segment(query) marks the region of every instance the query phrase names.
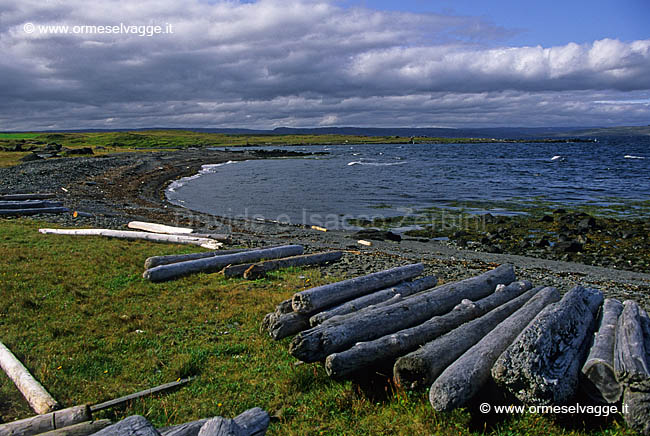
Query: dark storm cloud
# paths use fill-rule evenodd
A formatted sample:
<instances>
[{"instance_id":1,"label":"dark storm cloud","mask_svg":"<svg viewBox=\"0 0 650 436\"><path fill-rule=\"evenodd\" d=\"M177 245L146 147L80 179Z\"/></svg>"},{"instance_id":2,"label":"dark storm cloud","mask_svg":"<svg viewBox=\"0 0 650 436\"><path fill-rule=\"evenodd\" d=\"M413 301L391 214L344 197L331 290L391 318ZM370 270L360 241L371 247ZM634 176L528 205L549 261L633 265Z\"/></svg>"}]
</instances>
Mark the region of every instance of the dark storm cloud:
<instances>
[{"instance_id":1,"label":"dark storm cloud","mask_svg":"<svg viewBox=\"0 0 650 436\"><path fill-rule=\"evenodd\" d=\"M334 2L311 0L264 0L254 3L222 2L128 1L26 1L18 4L0 0L0 94L0 130L96 127L191 126L254 127L329 125L559 125L638 123L649 119L648 94L650 87L650 40L627 43L609 39L582 45L570 44L559 47L500 47L497 42L510 32L476 18L339 8ZM152 35L71 33L74 26L92 25L172 25L173 34ZM38 27L45 25L67 25L68 34L55 34ZM35 24L34 33L26 33L25 23Z\"/></svg>"}]
</instances>

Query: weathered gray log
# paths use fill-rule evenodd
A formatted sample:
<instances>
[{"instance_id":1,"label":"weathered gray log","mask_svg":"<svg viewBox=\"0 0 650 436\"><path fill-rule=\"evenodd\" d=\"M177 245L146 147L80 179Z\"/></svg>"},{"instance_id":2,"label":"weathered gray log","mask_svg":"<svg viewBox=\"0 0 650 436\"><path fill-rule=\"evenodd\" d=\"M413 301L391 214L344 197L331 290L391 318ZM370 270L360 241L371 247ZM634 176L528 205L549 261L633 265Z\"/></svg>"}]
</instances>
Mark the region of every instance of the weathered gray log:
<instances>
[{"instance_id":1,"label":"weathered gray log","mask_svg":"<svg viewBox=\"0 0 650 436\"><path fill-rule=\"evenodd\" d=\"M293 256L285 258L277 259L245 264L228 266L222 270L226 278L241 277L253 280L264 276L268 272L278 269L285 268L321 264L329 262L334 262L340 259L343 253L339 251L329 251L331 252L318 253L305 255Z\"/></svg>"},{"instance_id":2,"label":"weathered gray log","mask_svg":"<svg viewBox=\"0 0 650 436\"><path fill-rule=\"evenodd\" d=\"M170 382L151 388L147 389L131 394L89 406L91 413L118 406L133 400L158 393L165 392L174 389L191 381L194 378L190 377L189 378L181 379L176 381Z\"/></svg>"},{"instance_id":3,"label":"weathered gray log","mask_svg":"<svg viewBox=\"0 0 650 436\"><path fill-rule=\"evenodd\" d=\"M93 436L160 436L160 434L150 422L145 418L139 415L134 415L128 417L93 434Z\"/></svg>"},{"instance_id":4,"label":"weathered gray log","mask_svg":"<svg viewBox=\"0 0 650 436\"><path fill-rule=\"evenodd\" d=\"M25 201L0 201L0 209L25 209L40 208L61 207L64 205L59 202L55 202L44 200L27 200Z\"/></svg>"},{"instance_id":5,"label":"weathered gray log","mask_svg":"<svg viewBox=\"0 0 650 436\"><path fill-rule=\"evenodd\" d=\"M50 214L56 214L65 213L71 211L67 208L63 207L38 207L36 208L12 209L0 209L0 215L4 216L15 215L23 215Z\"/></svg>"},{"instance_id":6,"label":"weathered gray log","mask_svg":"<svg viewBox=\"0 0 650 436\"><path fill-rule=\"evenodd\" d=\"M169 234L191 234L194 230L191 228L177 227L171 226L155 223L136 221L132 221L127 224L128 228L150 232L156 233Z\"/></svg>"},{"instance_id":7,"label":"weathered gray log","mask_svg":"<svg viewBox=\"0 0 650 436\"><path fill-rule=\"evenodd\" d=\"M172 235L160 234L137 231L124 231L108 229L39 229L39 232L45 234L71 235L76 236L101 236L121 239L136 240L145 240L153 242L173 243L178 244L197 245L206 248L215 249L221 246L222 244L211 239L205 238L201 238L187 235Z\"/></svg>"},{"instance_id":8,"label":"weathered gray log","mask_svg":"<svg viewBox=\"0 0 650 436\"><path fill-rule=\"evenodd\" d=\"M330 309L324 310L312 316L309 321L311 326L315 326L335 316L340 316L355 312L366 307L386 301L398 294L405 297L433 287L437 284L437 277L433 276L425 276L425 277L411 281L404 282L388 288L382 289L344 303Z\"/></svg>"},{"instance_id":9,"label":"weathered gray log","mask_svg":"<svg viewBox=\"0 0 650 436\"><path fill-rule=\"evenodd\" d=\"M418 349L397 359L393 368L393 375L396 383L401 386L414 389L419 389L429 385L452 363L466 351L478 342L500 323L519 309L540 290L536 288L527 292L501 305L494 308L485 314L469 322L465 323L443 335L427 343Z\"/></svg>"},{"instance_id":10,"label":"weathered gray log","mask_svg":"<svg viewBox=\"0 0 650 436\"><path fill-rule=\"evenodd\" d=\"M341 352L332 354L327 357L325 366L328 374L333 377L344 377L360 369L380 363L386 363L415 350L419 346L431 341L469 321L484 314L529 290L533 286L527 281L518 281L507 285L499 285L494 293L482 299L475 302L464 300L450 312L444 315L437 316L417 326L407 329L370 341L357 343L349 349Z\"/></svg>"},{"instance_id":11,"label":"weathered gray log","mask_svg":"<svg viewBox=\"0 0 650 436\"><path fill-rule=\"evenodd\" d=\"M53 193L28 193L26 194L8 194L0 195L0 200L5 201L12 201L33 200L44 200L54 198L57 196Z\"/></svg>"},{"instance_id":12,"label":"weathered gray log","mask_svg":"<svg viewBox=\"0 0 650 436\"><path fill-rule=\"evenodd\" d=\"M604 299L600 319L600 323L587 359L581 370L582 374L580 385L581 390L594 402L605 404L610 403L616 403L621 399L623 392L623 387L616 378L614 366L614 351L616 336L616 330L618 319L623 309L621 302L615 299Z\"/></svg>"},{"instance_id":13,"label":"weathered gray log","mask_svg":"<svg viewBox=\"0 0 650 436\"><path fill-rule=\"evenodd\" d=\"M197 436L245 436L240 426L236 424L234 420L221 417L215 417L208 420L201 428Z\"/></svg>"},{"instance_id":14,"label":"weathered gray log","mask_svg":"<svg viewBox=\"0 0 650 436\"><path fill-rule=\"evenodd\" d=\"M15 385L28 402L31 408L38 414L45 414L59 408L59 404L29 372L25 367L7 347L0 341L0 366Z\"/></svg>"},{"instance_id":15,"label":"weathered gray log","mask_svg":"<svg viewBox=\"0 0 650 436\"><path fill-rule=\"evenodd\" d=\"M440 411L448 411L466 404L489 381L491 374L491 368L501 353L513 342L518 335L541 310L548 305L560 299L560 294L555 288L547 287L540 291L523 306L502 322L442 372L432 385L429 394L430 401L434 409Z\"/></svg>"},{"instance_id":16,"label":"weathered gray log","mask_svg":"<svg viewBox=\"0 0 650 436\"><path fill-rule=\"evenodd\" d=\"M650 436L650 392L641 391L637 391L627 386L624 393L622 405L623 409L623 416L627 425L640 434L644 436Z\"/></svg>"},{"instance_id":17,"label":"weathered gray log","mask_svg":"<svg viewBox=\"0 0 650 436\"><path fill-rule=\"evenodd\" d=\"M297 255L302 254L303 250L303 246L299 245L287 245L280 247L237 253L221 256L215 256L207 258L180 262L166 265L162 265L149 269L144 272L143 277L154 282L158 282L173 279L185 275L202 272L209 273L219 271L228 265L258 261L264 259L272 259Z\"/></svg>"},{"instance_id":18,"label":"weathered gray log","mask_svg":"<svg viewBox=\"0 0 650 436\"><path fill-rule=\"evenodd\" d=\"M91 413L87 405L82 405L47 413L0 425L0 436L29 436L43 433L49 431L66 427L91 420Z\"/></svg>"},{"instance_id":19,"label":"weathered gray log","mask_svg":"<svg viewBox=\"0 0 650 436\"><path fill-rule=\"evenodd\" d=\"M112 424L111 420L105 419L99 419L101 420L88 421L58 429L39 434L39 436L87 436L95 433Z\"/></svg>"},{"instance_id":20,"label":"weathered gray log","mask_svg":"<svg viewBox=\"0 0 650 436\"><path fill-rule=\"evenodd\" d=\"M347 349L357 342L373 340L391 333L420 324L434 316L448 312L464 299L479 299L493 292L498 284L508 284L515 280L514 270L511 265L503 265L495 269L469 279L443 285L405 298L401 301L386 307L380 307L370 310L362 310L354 316L344 315L339 322L333 318L323 324L302 332L295 336L290 345L290 353L302 361L311 362L322 360L330 354Z\"/></svg>"},{"instance_id":21,"label":"weathered gray log","mask_svg":"<svg viewBox=\"0 0 650 436\"><path fill-rule=\"evenodd\" d=\"M617 380L627 386L630 386L633 390L646 392L650 393L650 350L646 350L644 334L644 327L642 323L641 310L637 304L631 300L626 300L623 304L623 310L618 320L616 335L614 359L614 367Z\"/></svg>"},{"instance_id":22,"label":"weathered gray log","mask_svg":"<svg viewBox=\"0 0 650 436\"><path fill-rule=\"evenodd\" d=\"M293 297L293 308L295 312L306 314L315 312L366 294L376 290L391 286L419 275L424 271L423 265L419 263L389 269L364 276L354 278L313 288L296 293Z\"/></svg>"},{"instance_id":23,"label":"weathered gray log","mask_svg":"<svg viewBox=\"0 0 650 436\"><path fill-rule=\"evenodd\" d=\"M294 312L277 316L271 315L267 321L269 334L274 340L279 340L298 333L309 328L310 327L309 320L309 315L305 315Z\"/></svg>"},{"instance_id":24,"label":"weathered gray log","mask_svg":"<svg viewBox=\"0 0 650 436\"><path fill-rule=\"evenodd\" d=\"M262 436L266 433L270 420L268 413L257 407L247 410L233 419L233 420L242 430L246 436ZM159 430L162 436L198 436L200 430L204 424L210 420L210 418L203 419L165 428Z\"/></svg>"},{"instance_id":25,"label":"weathered gray log","mask_svg":"<svg viewBox=\"0 0 650 436\"><path fill-rule=\"evenodd\" d=\"M547 405L552 404L563 404L575 394L578 385L580 372L588 353L598 311L604 298L600 291L577 286L571 290L558 302L546 307L499 357L492 370L492 376L498 384L509 391L525 404Z\"/></svg>"},{"instance_id":26,"label":"weathered gray log","mask_svg":"<svg viewBox=\"0 0 650 436\"><path fill-rule=\"evenodd\" d=\"M231 249L227 250L218 250L205 252L176 255L171 255L155 256L147 258L144 265L145 269L149 269L157 266L170 264L192 260L203 259L218 256L243 252L252 251L251 249ZM273 247L265 247L269 249Z\"/></svg>"}]
</instances>

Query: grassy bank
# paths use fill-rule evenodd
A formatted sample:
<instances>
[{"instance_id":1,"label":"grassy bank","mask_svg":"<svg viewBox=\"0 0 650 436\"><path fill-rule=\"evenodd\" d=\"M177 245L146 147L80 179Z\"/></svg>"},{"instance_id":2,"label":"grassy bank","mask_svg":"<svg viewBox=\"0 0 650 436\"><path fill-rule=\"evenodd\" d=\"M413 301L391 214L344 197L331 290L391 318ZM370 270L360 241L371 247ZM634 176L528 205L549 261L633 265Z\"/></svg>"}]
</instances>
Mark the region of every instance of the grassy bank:
<instances>
[{"instance_id":1,"label":"grassy bank","mask_svg":"<svg viewBox=\"0 0 650 436\"><path fill-rule=\"evenodd\" d=\"M96 238L77 238L37 233L41 222L0 219L0 327L4 341L63 406L103 401L186 376L199 376L190 384L168 395L140 400L123 409L103 413L114 420L138 412L160 426L216 415L232 416L257 405L278 416L271 424L269 435L416 435L425 434L448 435L482 434L509 435L572 435L595 434L620 435L632 434L620 426L619 419L599 420L589 416L559 417L531 415L491 418L487 423L479 413L459 410L449 414L432 412L425 392L407 392L394 389L379 376L363 383L330 381L320 365L296 365L287 351L288 341L275 342L257 329L264 314L297 290L326 282L316 269L284 271L258 281L225 280L217 274L201 274L168 283L152 284L141 279L143 259L151 255L196 251L189 247ZM3 373L0 378L0 419L7 421L32 415L19 393Z\"/></svg>"}]
</instances>

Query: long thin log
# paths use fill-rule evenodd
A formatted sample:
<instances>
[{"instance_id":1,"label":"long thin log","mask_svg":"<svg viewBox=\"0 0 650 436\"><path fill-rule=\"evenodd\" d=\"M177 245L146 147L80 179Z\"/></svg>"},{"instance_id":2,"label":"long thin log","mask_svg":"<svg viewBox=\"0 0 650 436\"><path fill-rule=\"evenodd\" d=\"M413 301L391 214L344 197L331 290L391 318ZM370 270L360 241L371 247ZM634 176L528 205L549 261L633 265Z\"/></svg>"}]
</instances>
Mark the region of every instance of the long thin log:
<instances>
[{"instance_id":1,"label":"long thin log","mask_svg":"<svg viewBox=\"0 0 650 436\"><path fill-rule=\"evenodd\" d=\"M626 386L623 398L623 416L627 425L640 434L646 436L650 436L650 393L646 391L638 391Z\"/></svg>"},{"instance_id":2,"label":"long thin log","mask_svg":"<svg viewBox=\"0 0 650 436\"><path fill-rule=\"evenodd\" d=\"M8 194L0 195L0 200L5 201L12 201L33 200L44 200L54 198L57 196L53 193L28 193L26 194Z\"/></svg>"},{"instance_id":3,"label":"long thin log","mask_svg":"<svg viewBox=\"0 0 650 436\"><path fill-rule=\"evenodd\" d=\"M201 272L209 273L219 271L228 265L258 261L264 259L272 259L298 255L303 253L303 246L299 245L287 245L287 246L237 253L229 255L193 260L171 264L158 266L145 271L143 275L146 279L157 282L173 279L185 275Z\"/></svg>"},{"instance_id":4,"label":"long thin log","mask_svg":"<svg viewBox=\"0 0 650 436\"><path fill-rule=\"evenodd\" d=\"M290 345L290 353L302 361L313 362L325 359L329 354L342 351L361 341L373 340L391 333L420 324L436 315L440 315L449 311L464 299L480 299L493 292L498 284L508 284L515 280L514 268L510 265L503 265L495 269L469 279L440 286L408 297L394 304L369 310L362 310L354 316L342 316L340 322L332 319L325 323L302 332L295 336Z\"/></svg>"},{"instance_id":5,"label":"long thin log","mask_svg":"<svg viewBox=\"0 0 650 436\"><path fill-rule=\"evenodd\" d=\"M0 365L7 375L14 383L34 411L39 414L43 414L51 412L60 407L57 402L45 389L29 372L25 367L7 347L0 341Z\"/></svg>"},{"instance_id":6,"label":"long thin log","mask_svg":"<svg viewBox=\"0 0 650 436\"><path fill-rule=\"evenodd\" d=\"M150 422L145 418L139 415L132 415L93 434L93 436L160 436L160 434Z\"/></svg>"},{"instance_id":7,"label":"long thin log","mask_svg":"<svg viewBox=\"0 0 650 436\"><path fill-rule=\"evenodd\" d=\"M155 223L136 221L132 221L127 224L128 228L150 232L156 233L167 234L190 234L194 232L193 228L176 227Z\"/></svg>"},{"instance_id":8,"label":"long thin log","mask_svg":"<svg viewBox=\"0 0 650 436\"><path fill-rule=\"evenodd\" d=\"M604 302L598 330L586 361L581 370L582 376L580 383L580 389L592 400L600 404L615 403L621 399L623 392L623 387L616 378L614 366L614 351L616 336L616 328L619 317L623 310L623 306L619 300L607 298Z\"/></svg>"},{"instance_id":9,"label":"long thin log","mask_svg":"<svg viewBox=\"0 0 650 436\"><path fill-rule=\"evenodd\" d=\"M425 276L425 277L411 281L404 282L391 287L379 290L367 295L360 297L326 310L320 312L314 315L310 319L310 325L315 326L335 316L340 316L355 312L361 309L389 300L398 294L405 297L427 289L433 288L437 283L437 277L433 276Z\"/></svg>"},{"instance_id":10,"label":"long thin log","mask_svg":"<svg viewBox=\"0 0 650 436\"><path fill-rule=\"evenodd\" d=\"M558 302L546 307L499 357L492 370L492 376L498 384L509 391L525 404L547 405L552 404L562 404L567 401L576 393L580 372L588 353L598 311L603 301L603 296L600 291L577 286L571 290Z\"/></svg>"},{"instance_id":11,"label":"long thin log","mask_svg":"<svg viewBox=\"0 0 650 436\"><path fill-rule=\"evenodd\" d=\"M350 279L313 288L293 294L293 308L296 312L305 314L312 313L369 293L373 291L394 285L422 274L424 268L422 264L413 264L374 273L364 276Z\"/></svg>"},{"instance_id":12,"label":"long thin log","mask_svg":"<svg viewBox=\"0 0 650 436\"><path fill-rule=\"evenodd\" d=\"M104 402L90 406L90 410L92 413L117 406L139 398L170 390L190 382L193 378L191 377L167 383L131 394Z\"/></svg>"},{"instance_id":13,"label":"long thin log","mask_svg":"<svg viewBox=\"0 0 650 436\"><path fill-rule=\"evenodd\" d=\"M246 436L260 436L264 435L269 424L270 420L268 413L257 407L247 410L233 419L233 420L243 431ZM200 430L204 424L208 422L211 418L206 418L187 423L169 427L158 430L162 436L198 436Z\"/></svg>"},{"instance_id":14,"label":"long thin log","mask_svg":"<svg viewBox=\"0 0 650 436\"><path fill-rule=\"evenodd\" d=\"M418 349L397 359L393 368L393 373L395 381L398 385L414 389L422 388L431 384L445 369L465 352L482 339L500 323L519 309L537 293L540 289L533 289L491 310L484 315L460 326L426 344Z\"/></svg>"},{"instance_id":15,"label":"long thin log","mask_svg":"<svg viewBox=\"0 0 650 436\"><path fill-rule=\"evenodd\" d=\"M0 436L30 436L66 427L91 420L91 413L89 407L85 405L82 405L47 413L0 425Z\"/></svg>"},{"instance_id":16,"label":"long thin log","mask_svg":"<svg viewBox=\"0 0 650 436\"><path fill-rule=\"evenodd\" d=\"M222 244L211 239L180 235L169 235L135 231L125 231L106 229L39 229L39 233L48 234L83 236L100 236L123 239L136 240L145 240L153 242L173 243L177 244L196 245L206 248L215 249L221 246Z\"/></svg>"},{"instance_id":17,"label":"long thin log","mask_svg":"<svg viewBox=\"0 0 650 436\"><path fill-rule=\"evenodd\" d=\"M192 260L203 259L218 256L243 252L247 251L251 251L251 249L231 249L227 250L218 250L205 252L176 255L153 256L146 259L144 265L145 269L149 269L157 266L170 264Z\"/></svg>"},{"instance_id":18,"label":"long thin log","mask_svg":"<svg viewBox=\"0 0 650 436\"><path fill-rule=\"evenodd\" d=\"M325 366L328 374L333 377L344 377L363 368L382 363L390 362L395 359L413 351L419 346L427 343L480 316L520 295L531 288L532 284L527 281L517 281L507 286L499 285L494 293L482 299L475 302L464 300L450 312L445 315L437 316L417 326L382 337L373 341L359 342L349 349L341 352L332 354L327 357Z\"/></svg>"},{"instance_id":19,"label":"long thin log","mask_svg":"<svg viewBox=\"0 0 650 436\"><path fill-rule=\"evenodd\" d=\"M24 216L28 215L45 214L55 214L66 213L70 211L67 207L39 207L35 208L15 209L0 209L0 215L4 216L15 215L19 215Z\"/></svg>"},{"instance_id":20,"label":"long thin log","mask_svg":"<svg viewBox=\"0 0 650 436\"><path fill-rule=\"evenodd\" d=\"M23 209L42 208L61 207L64 205L59 202L55 202L44 200L28 200L24 201L0 201L0 209Z\"/></svg>"},{"instance_id":21,"label":"long thin log","mask_svg":"<svg viewBox=\"0 0 650 436\"><path fill-rule=\"evenodd\" d=\"M514 341L517 336L544 307L560 299L560 294L555 288L547 287L540 291L523 306L496 327L442 372L430 388L429 399L434 409L440 411L448 411L466 404L490 379L491 368L501 353Z\"/></svg>"},{"instance_id":22,"label":"long thin log","mask_svg":"<svg viewBox=\"0 0 650 436\"><path fill-rule=\"evenodd\" d=\"M38 435L40 436L87 436L95 433L112 424L112 422L108 419L100 419L100 420L81 422L83 423L76 424L59 429L46 432Z\"/></svg>"},{"instance_id":23,"label":"long thin log","mask_svg":"<svg viewBox=\"0 0 650 436\"><path fill-rule=\"evenodd\" d=\"M327 252L304 255L293 256L285 258L263 261L255 263L229 266L223 269L225 278L239 277L243 277L247 279L252 280L265 276L268 272L279 269L291 267L295 267L322 264L330 262L336 262L342 257L343 253L339 251L331 251Z\"/></svg>"},{"instance_id":24,"label":"long thin log","mask_svg":"<svg viewBox=\"0 0 650 436\"><path fill-rule=\"evenodd\" d=\"M632 300L626 300L623 304L623 310L621 315L618 319L614 358L614 367L617 380L634 390L646 392L650 393L650 350L646 350L645 346L644 331L641 314L642 309Z\"/></svg>"}]
</instances>

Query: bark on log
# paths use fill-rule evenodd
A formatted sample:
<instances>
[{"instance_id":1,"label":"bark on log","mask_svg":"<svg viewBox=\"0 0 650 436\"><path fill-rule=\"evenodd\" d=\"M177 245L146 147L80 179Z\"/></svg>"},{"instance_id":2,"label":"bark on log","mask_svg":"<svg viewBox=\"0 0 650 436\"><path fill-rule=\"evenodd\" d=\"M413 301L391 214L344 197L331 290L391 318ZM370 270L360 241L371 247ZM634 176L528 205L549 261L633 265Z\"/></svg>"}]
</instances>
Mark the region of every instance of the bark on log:
<instances>
[{"instance_id":1,"label":"bark on log","mask_svg":"<svg viewBox=\"0 0 650 436\"><path fill-rule=\"evenodd\" d=\"M422 264L418 263L394 268L374 273L364 276L350 279L313 288L297 293L293 296L293 308L295 312L306 314L315 312L370 293L373 291L394 285L422 274L424 268Z\"/></svg>"},{"instance_id":2,"label":"bark on log","mask_svg":"<svg viewBox=\"0 0 650 436\"><path fill-rule=\"evenodd\" d=\"M615 344L614 365L617 380L627 386L630 386L633 390L646 392L650 393L650 350L646 350L644 334L644 328L641 314L642 310L633 300L626 300L623 304L623 310L621 315L618 319Z\"/></svg>"},{"instance_id":3,"label":"bark on log","mask_svg":"<svg viewBox=\"0 0 650 436\"><path fill-rule=\"evenodd\" d=\"M252 250L248 249L231 249L229 250L219 250L197 253L177 255L167 255L150 257L146 259L144 265L145 269L149 269L157 266L170 264L192 260L203 259L218 256L243 252Z\"/></svg>"},{"instance_id":4,"label":"bark on log","mask_svg":"<svg viewBox=\"0 0 650 436\"><path fill-rule=\"evenodd\" d=\"M93 436L160 436L160 434L150 422L145 418L139 415L134 415L128 417L93 434Z\"/></svg>"},{"instance_id":5,"label":"bark on log","mask_svg":"<svg viewBox=\"0 0 650 436\"><path fill-rule=\"evenodd\" d=\"M242 429L231 419L220 417L215 417L208 420L201 428L197 436L244 436Z\"/></svg>"},{"instance_id":6,"label":"bark on log","mask_svg":"<svg viewBox=\"0 0 650 436\"><path fill-rule=\"evenodd\" d=\"M600 291L577 286L571 290L558 302L546 307L499 357L492 370L492 374L497 384L505 388L525 404L545 405L566 403L575 393L578 385L580 370L583 365L590 347L597 313L604 297Z\"/></svg>"},{"instance_id":7,"label":"bark on log","mask_svg":"<svg viewBox=\"0 0 650 436\"><path fill-rule=\"evenodd\" d=\"M635 391L628 386L625 390L623 398L623 416L627 425L640 434L646 436L650 436L650 393L648 392Z\"/></svg>"},{"instance_id":8,"label":"bark on log","mask_svg":"<svg viewBox=\"0 0 650 436\"><path fill-rule=\"evenodd\" d=\"M112 424L111 420L105 419L100 419L100 420L81 422L83 423L76 424L63 428L46 432L38 435L40 436L87 436L95 433Z\"/></svg>"},{"instance_id":9,"label":"bark on log","mask_svg":"<svg viewBox=\"0 0 650 436\"><path fill-rule=\"evenodd\" d=\"M599 327L585 364L581 370L580 388L592 401L603 404L616 403L621 399L623 392L623 387L616 378L614 366L614 351L616 336L616 330L618 319L623 309L621 302L615 299L605 299L601 313Z\"/></svg>"},{"instance_id":10,"label":"bark on log","mask_svg":"<svg viewBox=\"0 0 650 436\"><path fill-rule=\"evenodd\" d=\"M71 211L67 208L63 207L40 207L38 208L12 209L0 209L0 215L2 216L19 215L23 216L41 214L56 214L65 213Z\"/></svg>"},{"instance_id":11,"label":"bark on log","mask_svg":"<svg viewBox=\"0 0 650 436\"><path fill-rule=\"evenodd\" d=\"M53 193L28 193L26 194L8 194L0 195L0 200L5 201L13 201L34 200L44 200L54 198L57 196Z\"/></svg>"},{"instance_id":12,"label":"bark on log","mask_svg":"<svg viewBox=\"0 0 650 436\"><path fill-rule=\"evenodd\" d=\"M233 420L244 432L246 436L263 436L267 430L270 420L268 413L261 409L256 407L248 410L237 416ZM211 419L209 418L203 419L165 428L159 430L162 436L198 436L200 430L203 425Z\"/></svg>"},{"instance_id":13,"label":"bark on log","mask_svg":"<svg viewBox=\"0 0 650 436\"><path fill-rule=\"evenodd\" d=\"M489 333L500 323L519 309L537 293L540 289L535 289L526 292L510 301L491 310L484 315L458 327L430 342L415 351L400 357L395 363L393 370L395 382L401 386L414 389L419 389L430 385L452 363Z\"/></svg>"},{"instance_id":14,"label":"bark on log","mask_svg":"<svg viewBox=\"0 0 650 436\"><path fill-rule=\"evenodd\" d=\"M87 405L82 405L56 411L0 425L0 436L29 436L38 434L57 429L68 427L91 419L91 413Z\"/></svg>"},{"instance_id":15,"label":"bark on log","mask_svg":"<svg viewBox=\"0 0 650 436\"><path fill-rule=\"evenodd\" d=\"M44 200L28 200L24 201L0 201L0 209L23 209L42 208L61 207L64 205L59 202L55 202Z\"/></svg>"},{"instance_id":16,"label":"bark on log","mask_svg":"<svg viewBox=\"0 0 650 436\"><path fill-rule=\"evenodd\" d=\"M329 355L326 359L326 372L332 377L344 377L360 369L380 363L390 362L395 359L413 351L419 346L431 341L469 321L480 316L520 295L532 287L531 283L527 281L514 282L507 286L499 285L494 293L482 299L475 302L464 300L450 312L444 315L437 316L417 326L394 333L372 341L358 343L347 350Z\"/></svg>"},{"instance_id":17,"label":"bark on log","mask_svg":"<svg viewBox=\"0 0 650 436\"><path fill-rule=\"evenodd\" d=\"M59 404L29 372L25 367L7 347L0 341L0 366L11 380L12 380L18 389L28 402L31 408L38 414L45 414L59 408Z\"/></svg>"},{"instance_id":18,"label":"bark on log","mask_svg":"<svg viewBox=\"0 0 650 436\"><path fill-rule=\"evenodd\" d=\"M197 245L206 248L215 249L221 246L222 244L211 239L180 235L170 235L133 231L125 231L106 229L39 229L39 232L45 234L71 235L78 236L101 236L122 239L137 240L141 239L153 242L157 242L192 245Z\"/></svg>"},{"instance_id":19,"label":"bark on log","mask_svg":"<svg viewBox=\"0 0 650 436\"><path fill-rule=\"evenodd\" d=\"M144 222L138 221L132 221L127 224L127 227L133 229L156 233L167 234L189 234L194 232L193 228L176 227L155 223Z\"/></svg>"},{"instance_id":20,"label":"bark on log","mask_svg":"<svg viewBox=\"0 0 650 436\"><path fill-rule=\"evenodd\" d=\"M416 280L404 282L388 288L382 289L367 295L352 300L327 310L322 311L314 315L310 319L310 325L313 327L335 316L340 316L355 312L366 307L386 301L398 294L405 297L436 286L437 282L437 277L433 276L427 276Z\"/></svg>"},{"instance_id":21,"label":"bark on log","mask_svg":"<svg viewBox=\"0 0 650 436\"><path fill-rule=\"evenodd\" d=\"M237 253L221 256L216 256L208 258L193 260L158 266L145 271L143 277L155 282L165 281L186 275L201 272L209 273L214 272L218 272L228 265L258 261L264 259L272 259L297 255L302 254L303 250L303 246L299 245L287 245L285 246Z\"/></svg>"},{"instance_id":22,"label":"bark on log","mask_svg":"<svg viewBox=\"0 0 650 436\"><path fill-rule=\"evenodd\" d=\"M280 340L284 338L298 333L309 328L309 315L305 315L293 312L287 314L283 314L275 317L271 316L268 322L268 329L271 337L276 340Z\"/></svg>"},{"instance_id":23,"label":"bark on log","mask_svg":"<svg viewBox=\"0 0 650 436\"><path fill-rule=\"evenodd\" d=\"M374 340L385 335L417 325L433 317L447 312L464 299L479 299L493 292L498 284L508 284L515 280L514 270L511 265L504 265L475 277L458 282L446 284L418 294L410 296L390 306L361 311L353 316L342 316L340 322L332 319L325 323L300 333L292 339L290 353L302 361L311 362L322 360L330 354L344 350L360 341Z\"/></svg>"},{"instance_id":24,"label":"bark on log","mask_svg":"<svg viewBox=\"0 0 650 436\"><path fill-rule=\"evenodd\" d=\"M442 411L448 411L466 404L488 381L491 375L491 368L500 355L515 339L518 335L540 311L549 304L556 302L560 299L560 294L555 288L547 287L540 291L523 306L496 327L476 344L442 372L432 385L429 395L430 402L435 410Z\"/></svg>"},{"instance_id":25,"label":"bark on log","mask_svg":"<svg viewBox=\"0 0 650 436\"><path fill-rule=\"evenodd\" d=\"M308 255L296 256L281 259L264 261L254 264L244 272L244 278L247 279L252 280L263 277L269 272L275 270L284 268L305 266L312 265L321 265L327 263L335 262L341 259L343 253L339 251L328 251L330 252L317 253Z\"/></svg>"}]
</instances>

